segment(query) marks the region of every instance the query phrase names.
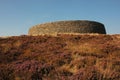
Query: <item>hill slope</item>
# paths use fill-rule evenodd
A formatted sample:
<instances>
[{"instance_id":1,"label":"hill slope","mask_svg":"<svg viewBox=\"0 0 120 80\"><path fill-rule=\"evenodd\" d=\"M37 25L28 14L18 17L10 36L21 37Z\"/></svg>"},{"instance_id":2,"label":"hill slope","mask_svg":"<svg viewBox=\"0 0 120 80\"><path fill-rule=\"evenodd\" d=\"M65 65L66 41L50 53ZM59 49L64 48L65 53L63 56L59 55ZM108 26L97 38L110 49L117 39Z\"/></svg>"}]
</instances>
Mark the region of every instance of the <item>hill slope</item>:
<instances>
[{"instance_id":1,"label":"hill slope","mask_svg":"<svg viewBox=\"0 0 120 80\"><path fill-rule=\"evenodd\" d=\"M82 35L66 34L60 34L57 36L45 36L47 35L41 36L20 36L5 38L0 38L0 80L119 80L120 78L120 35L94 35L86 34Z\"/></svg>"}]
</instances>

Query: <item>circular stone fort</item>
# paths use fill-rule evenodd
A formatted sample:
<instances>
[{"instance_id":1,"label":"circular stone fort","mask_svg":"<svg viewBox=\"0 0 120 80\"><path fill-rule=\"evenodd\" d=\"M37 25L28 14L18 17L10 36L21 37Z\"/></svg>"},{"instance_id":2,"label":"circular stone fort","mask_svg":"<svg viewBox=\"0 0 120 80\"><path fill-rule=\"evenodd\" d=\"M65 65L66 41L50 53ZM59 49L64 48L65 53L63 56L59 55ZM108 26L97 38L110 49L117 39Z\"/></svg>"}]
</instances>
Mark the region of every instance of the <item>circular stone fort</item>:
<instances>
[{"instance_id":1,"label":"circular stone fort","mask_svg":"<svg viewBox=\"0 0 120 80\"><path fill-rule=\"evenodd\" d=\"M31 35L45 35L45 34L49 35L53 35L57 34L61 33L59 34L64 33L95 33L102 34L106 34L106 32L105 28L103 24L98 22L85 20L75 20L73 21L60 21L47 23L36 25L30 28L28 34Z\"/></svg>"}]
</instances>

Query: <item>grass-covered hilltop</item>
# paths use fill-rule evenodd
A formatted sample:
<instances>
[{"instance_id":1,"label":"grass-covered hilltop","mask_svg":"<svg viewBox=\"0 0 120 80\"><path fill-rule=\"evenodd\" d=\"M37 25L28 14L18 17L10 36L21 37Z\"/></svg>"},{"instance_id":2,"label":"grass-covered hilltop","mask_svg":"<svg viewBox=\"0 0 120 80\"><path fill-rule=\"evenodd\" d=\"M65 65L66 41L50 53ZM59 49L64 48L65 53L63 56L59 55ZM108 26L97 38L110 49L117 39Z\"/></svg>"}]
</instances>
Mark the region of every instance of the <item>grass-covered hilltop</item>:
<instances>
[{"instance_id":1,"label":"grass-covered hilltop","mask_svg":"<svg viewBox=\"0 0 120 80\"><path fill-rule=\"evenodd\" d=\"M95 34L59 34L56 36L45 35L33 36L20 36L4 38L0 38L0 80L120 80L120 35L115 35Z\"/></svg>"},{"instance_id":2,"label":"grass-covered hilltop","mask_svg":"<svg viewBox=\"0 0 120 80\"><path fill-rule=\"evenodd\" d=\"M61 21L42 24L34 26L29 29L28 35L5 37L0 37L0 80L120 80L120 36L119 34L113 35L106 34L105 26L101 23L93 21L79 20L75 20L77 21Z\"/></svg>"}]
</instances>

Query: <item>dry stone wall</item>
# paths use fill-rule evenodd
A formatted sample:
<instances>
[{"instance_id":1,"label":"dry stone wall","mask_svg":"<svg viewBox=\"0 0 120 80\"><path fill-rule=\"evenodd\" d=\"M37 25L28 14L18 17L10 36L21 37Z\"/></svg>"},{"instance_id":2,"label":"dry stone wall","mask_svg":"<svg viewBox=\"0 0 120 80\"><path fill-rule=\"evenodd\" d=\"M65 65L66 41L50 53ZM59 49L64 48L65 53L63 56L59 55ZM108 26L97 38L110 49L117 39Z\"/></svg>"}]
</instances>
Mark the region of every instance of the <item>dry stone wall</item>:
<instances>
[{"instance_id":1,"label":"dry stone wall","mask_svg":"<svg viewBox=\"0 0 120 80\"><path fill-rule=\"evenodd\" d=\"M101 23L93 21L75 20L77 21L60 21L48 23L42 24L37 25L30 28L28 34L31 35L45 35L43 34L52 35L62 33L93 33L106 34L106 31L104 25Z\"/></svg>"}]
</instances>

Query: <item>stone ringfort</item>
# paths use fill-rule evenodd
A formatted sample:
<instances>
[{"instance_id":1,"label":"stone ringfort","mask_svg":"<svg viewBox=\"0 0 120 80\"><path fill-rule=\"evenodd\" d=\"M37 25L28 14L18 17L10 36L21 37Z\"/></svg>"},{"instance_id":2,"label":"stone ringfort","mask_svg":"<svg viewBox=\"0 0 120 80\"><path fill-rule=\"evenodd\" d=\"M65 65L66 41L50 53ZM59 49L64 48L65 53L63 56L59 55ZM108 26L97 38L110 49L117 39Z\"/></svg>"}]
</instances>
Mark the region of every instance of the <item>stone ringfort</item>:
<instances>
[{"instance_id":1,"label":"stone ringfort","mask_svg":"<svg viewBox=\"0 0 120 80\"><path fill-rule=\"evenodd\" d=\"M62 33L95 33L102 34L106 34L106 30L105 29L104 24L94 21L82 20L74 20L72 21L59 21L47 23L36 25L30 28L28 34L31 35L45 35L43 34L52 35Z\"/></svg>"}]
</instances>

